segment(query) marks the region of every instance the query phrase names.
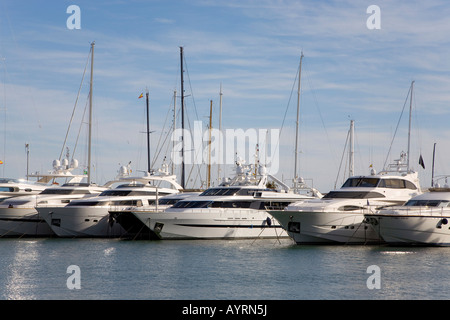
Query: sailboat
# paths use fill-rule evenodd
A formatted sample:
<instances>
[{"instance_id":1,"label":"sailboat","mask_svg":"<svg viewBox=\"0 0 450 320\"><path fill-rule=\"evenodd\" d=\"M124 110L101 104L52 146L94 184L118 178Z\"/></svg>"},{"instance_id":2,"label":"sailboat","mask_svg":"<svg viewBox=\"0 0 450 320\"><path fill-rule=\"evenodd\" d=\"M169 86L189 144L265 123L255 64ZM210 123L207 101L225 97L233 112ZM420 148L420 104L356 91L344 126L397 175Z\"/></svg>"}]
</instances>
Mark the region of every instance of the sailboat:
<instances>
[{"instance_id":1,"label":"sailboat","mask_svg":"<svg viewBox=\"0 0 450 320\"><path fill-rule=\"evenodd\" d=\"M408 153L402 152L400 157L378 174L372 169L370 175L354 176L347 179L340 189L330 192L320 199L308 200L292 204L283 210L279 210L270 212L284 227L292 239L298 244L358 244L379 243L383 241L379 235L365 219L364 215L381 207L401 205L413 197L422 193L419 182L418 173L410 169L409 163L410 141L410 131L408 137Z\"/></svg>"}]
</instances>

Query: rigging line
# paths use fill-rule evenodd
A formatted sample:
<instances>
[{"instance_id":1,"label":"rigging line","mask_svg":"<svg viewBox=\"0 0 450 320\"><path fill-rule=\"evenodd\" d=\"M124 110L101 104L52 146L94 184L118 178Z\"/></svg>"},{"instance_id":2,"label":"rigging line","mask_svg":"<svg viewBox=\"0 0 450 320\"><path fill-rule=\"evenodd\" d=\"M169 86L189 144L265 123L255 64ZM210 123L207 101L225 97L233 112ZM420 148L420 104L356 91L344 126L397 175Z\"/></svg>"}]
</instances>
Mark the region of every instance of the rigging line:
<instances>
[{"instance_id":1,"label":"rigging line","mask_svg":"<svg viewBox=\"0 0 450 320\"><path fill-rule=\"evenodd\" d=\"M154 158L152 163L151 166L152 167L155 165L156 161L161 153L163 149L164 144L166 144L166 148L165 157L167 156L167 151L169 147L170 144L166 143L167 140L171 133L169 130L166 134L161 147L158 146L157 151L158 152L154 154ZM159 137L162 137L162 133L164 132L161 132L161 136Z\"/></svg>"},{"instance_id":2,"label":"rigging line","mask_svg":"<svg viewBox=\"0 0 450 320\"><path fill-rule=\"evenodd\" d=\"M279 142L281 138L281 134L284 127L284 125L289 107L292 96L294 91L295 85L297 81L300 65L299 65L296 72L295 79L294 79L287 105L285 111L281 126L279 134L279 138L277 141L277 143L274 150L276 152L279 147Z\"/></svg>"},{"instance_id":3,"label":"rigging line","mask_svg":"<svg viewBox=\"0 0 450 320\"><path fill-rule=\"evenodd\" d=\"M172 154L171 159L171 163L174 163L175 156L175 152L173 151L175 151L173 147L173 143L172 145L172 149L171 154ZM181 108L178 108L176 111L176 119L179 119L180 118ZM176 122L175 124L173 120L172 122L172 126L171 127L173 133L173 129L176 128Z\"/></svg>"},{"instance_id":4,"label":"rigging line","mask_svg":"<svg viewBox=\"0 0 450 320\"><path fill-rule=\"evenodd\" d=\"M157 150L159 150L157 154L156 152L155 154L152 165L153 166L163 149L164 144L166 144L165 157L166 159L169 152L169 147L171 147L171 143L166 143L168 139L173 132L173 128L175 128L175 124L173 122L173 118L171 119L171 123L170 127L167 128L167 131L164 139L160 148L160 142L167 124L168 122L169 115L172 115L173 109L170 107L167 112L166 119L164 122L163 128L161 132L160 139L160 141L158 141ZM172 97L170 104L172 106L174 102L175 97Z\"/></svg>"},{"instance_id":5,"label":"rigging line","mask_svg":"<svg viewBox=\"0 0 450 320\"><path fill-rule=\"evenodd\" d=\"M170 107L166 115L166 118L163 125L156 148L157 152L155 152L151 166L152 167L154 166L162 150L162 146L166 143L167 140L169 135L170 135L172 126L169 127L169 130L168 130L162 143L161 142L166 126L168 122L168 118L172 111ZM160 147L161 143L163 145ZM173 98L170 100L173 101ZM167 157L167 152L166 155Z\"/></svg>"},{"instance_id":6,"label":"rigging line","mask_svg":"<svg viewBox=\"0 0 450 320\"><path fill-rule=\"evenodd\" d=\"M336 189L337 183L339 176L340 171L342 166L343 159L346 152L347 144L349 139L350 129L347 133L347 136L343 151L340 164L339 167L338 174L337 174L334 186L334 189Z\"/></svg>"},{"instance_id":7,"label":"rigging line","mask_svg":"<svg viewBox=\"0 0 450 320\"><path fill-rule=\"evenodd\" d=\"M385 161L383 167L383 169L386 168L386 163L387 163L392 146L395 139L396 134L399 127L400 122L409 96L411 90L411 86L410 86L404 103L399 119L397 123L397 126L394 133ZM409 157L411 155L407 155L409 159Z\"/></svg>"},{"instance_id":8,"label":"rigging line","mask_svg":"<svg viewBox=\"0 0 450 320\"><path fill-rule=\"evenodd\" d=\"M188 182L190 178L193 170L196 166L198 173L194 182L196 182L199 177L201 182L202 178L201 175L201 171L199 167L199 166L192 165L188 176L187 178ZM191 131L192 133L191 123L189 119L189 113L185 112L186 121L188 125L190 133ZM198 150L196 154L194 149L194 161L195 163L198 158L198 152L202 152L202 150ZM190 139L191 146L191 148L193 144L192 137L191 135L191 141ZM202 147L201 149L203 148L203 139L202 142ZM184 150L183 150L184 152L186 151Z\"/></svg>"},{"instance_id":9,"label":"rigging line","mask_svg":"<svg viewBox=\"0 0 450 320\"><path fill-rule=\"evenodd\" d=\"M78 132L77 138L75 144L74 149L72 153L72 158L74 157L77 147L80 135L81 135L81 129L83 125L83 120L85 116L87 108L88 108L89 99L87 97L83 113L81 120L81 121Z\"/></svg>"},{"instance_id":10,"label":"rigging line","mask_svg":"<svg viewBox=\"0 0 450 320\"><path fill-rule=\"evenodd\" d=\"M330 138L327 130L325 124L322 114L321 110L320 110L315 91L311 83L307 68L304 68L307 76L309 86L313 96L316 108L317 108L322 125L325 132L330 149L337 155L335 149L334 151L333 145L330 140Z\"/></svg>"},{"instance_id":11,"label":"rigging line","mask_svg":"<svg viewBox=\"0 0 450 320\"><path fill-rule=\"evenodd\" d=\"M417 89L416 88L413 92L413 103L415 118L415 125L417 129L416 131L420 154L422 150L422 140L420 127L420 123L418 120L419 118L417 114L416 97L416 93Z\"/></svg>"},{"instance_id":12,"label":"rigging line","mask_svg":"<svg viewBox=\"0 0 450 320\"><path fill-rule=\"evenodd\" d=\"M194 96L190 79L189 72L187 67L187 63L184 55L183 54L184 64L184 69L186 69L187 76L189 85L190 91L191 94L194 107L194 110L196 115L197 121L199 118L195 102L195 100Z\"/></svg>"},{"instance_id":13,"label":"rigging line","mask_svg":"<svg viewBox=\"0 0 450 320\"><path fill-rule=\"evenodd\" d=\"M84 72L83 73L82 78L78 91L76 99L72 113L69 123L69 124L64 141L59 158L61 160L65 147L70 129L73 119L78 101L80 94L81 90L84 80L87 68L89 62L89 58L92 52L92 46L89 52L85 66Z\"/></svg>"}]
</instances>

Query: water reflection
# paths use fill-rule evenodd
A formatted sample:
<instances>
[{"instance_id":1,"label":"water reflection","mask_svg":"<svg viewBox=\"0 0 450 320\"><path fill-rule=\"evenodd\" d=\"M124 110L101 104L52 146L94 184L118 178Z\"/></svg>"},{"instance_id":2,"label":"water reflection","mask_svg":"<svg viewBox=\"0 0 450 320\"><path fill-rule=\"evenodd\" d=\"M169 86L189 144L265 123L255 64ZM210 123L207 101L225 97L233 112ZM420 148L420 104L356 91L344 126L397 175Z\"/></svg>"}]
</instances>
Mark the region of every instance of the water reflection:
<instances>
[{"instance_id":1,"label":"water reflection","mask_svg":"<svg viewBox=\"0 0 450 320\"><path fill-rule=\"evenodd\" d=\"M6 279L4 289L4 298L10 300L33 299L37 299L36 290L37 285L36 282L34 268L39 263L39 251L38 249L39 245L37 241L28 241L20 241L20 245L16 246L15 250L12 251L13 255L5 271L6 273Z\"/></svg>"}]
</instances>

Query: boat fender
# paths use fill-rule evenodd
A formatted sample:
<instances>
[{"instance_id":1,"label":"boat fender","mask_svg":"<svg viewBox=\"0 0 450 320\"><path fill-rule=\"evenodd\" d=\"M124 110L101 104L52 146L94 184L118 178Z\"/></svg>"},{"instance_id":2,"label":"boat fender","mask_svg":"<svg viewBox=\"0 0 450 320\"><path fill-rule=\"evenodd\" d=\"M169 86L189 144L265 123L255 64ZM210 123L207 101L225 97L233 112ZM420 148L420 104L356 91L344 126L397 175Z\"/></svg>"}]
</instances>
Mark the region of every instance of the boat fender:
<instances>
[{"instance_id":1,"label":"boat fender","mask_svg":"<svg viewBox=\"0 0 450 320\"><path fill-rule=\"evenodd\" d=\"M445 218L444 218L441 220L442 224L446 225L448 222L449 221Z\"/></svg>"},{"instance_id":2,"label":"boat fender","mask_svg":"<svg viewBox=\"0 0 450 320\"><path fill-rule=\"evenodd\" d=\"M271 226L272 222L270 218L268 217L267 216L266 221L267 225L270 226Z\"/></svg>"}]
</instances>

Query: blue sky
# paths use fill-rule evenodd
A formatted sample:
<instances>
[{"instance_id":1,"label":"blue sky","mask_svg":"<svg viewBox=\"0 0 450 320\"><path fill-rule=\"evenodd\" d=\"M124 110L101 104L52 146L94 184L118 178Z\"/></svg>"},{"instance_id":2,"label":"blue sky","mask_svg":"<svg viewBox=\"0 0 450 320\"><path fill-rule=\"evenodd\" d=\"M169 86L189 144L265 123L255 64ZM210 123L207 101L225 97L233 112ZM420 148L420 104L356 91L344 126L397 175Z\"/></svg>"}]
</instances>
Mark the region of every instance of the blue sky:
<instances>
[{"instance_id":1,"label":"blue sky","mask_svg":"<svg viewBox=\"0 0 450 320\"><path fill-rule=\"evenodd\" d=\"M255 1L45 1L6 1L0 3L0 133L0 157L4 162L0 172L4 177L23 178L26 173L25 142L30 144L30 171L50 171L52 160L59 157L88 56L91 42L95 40L94 85L94 181L102 183L114 177L120 164L131 162L133 170L146 169L145 114L145 99L138 99L139 94L149 89L153 154L162 133L170 126L173 92L179 90L180 70L179 47L184 46L185 64L186 112L190 121L199 120L207 127L211 99L213 103L213 127L218 127L219 97L220 85L223 92L222 128L281 129L278 177L289 181L293 173L296 97L295 80L301 54L303 50L301 105L299 170L301 175L324 193L334 188L350 121L355 120L355 174L367 174L371 163L379 172L383 165L412 80L414 84L411 163L419 173L423 186L430 186L433 143L437 144L436 175L450 173L447 163L450 132L447 125L450 118L450 39L450 5L445 1L281 1L277 0ZM405 110L389 159L396 159L407 147L407 110ZM81 29L68 29L66 22L70 15L66 11L69 5L79 5ZM380 29L367 29L366 22L370 15L366 11L371 4L380 7ZM75 156L82 164L86 163L85 137L77 148ZM77 110L85 106L89 83L84 81ZM68 146L73 151L76 132L70 134ZM191 183L206 179L204 166L199 180L190 175ZM421 153L426 165L425 171L416 163ZM81 121L79 115L72 125L76 131ZM337 185L342 183L342 172Z\"/></svg>"}]
</instances>

